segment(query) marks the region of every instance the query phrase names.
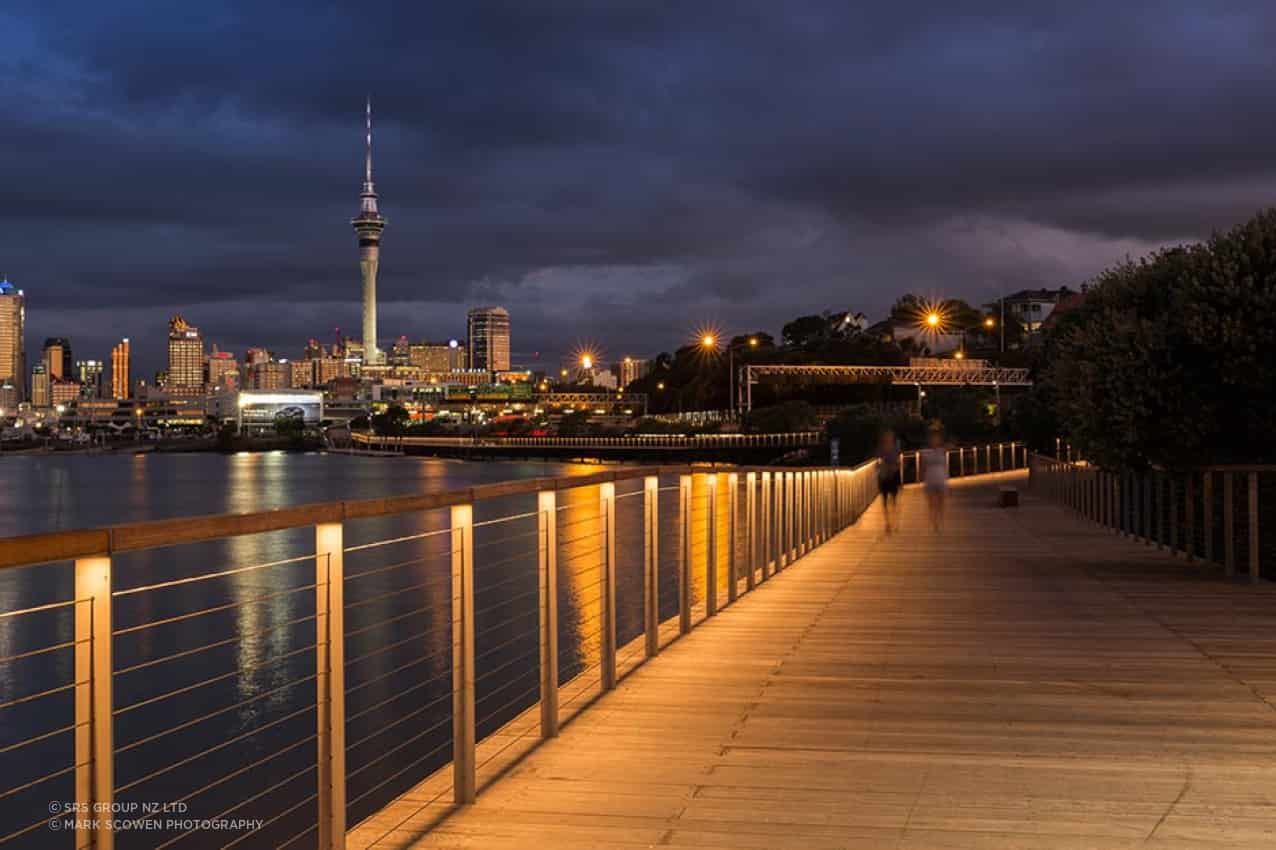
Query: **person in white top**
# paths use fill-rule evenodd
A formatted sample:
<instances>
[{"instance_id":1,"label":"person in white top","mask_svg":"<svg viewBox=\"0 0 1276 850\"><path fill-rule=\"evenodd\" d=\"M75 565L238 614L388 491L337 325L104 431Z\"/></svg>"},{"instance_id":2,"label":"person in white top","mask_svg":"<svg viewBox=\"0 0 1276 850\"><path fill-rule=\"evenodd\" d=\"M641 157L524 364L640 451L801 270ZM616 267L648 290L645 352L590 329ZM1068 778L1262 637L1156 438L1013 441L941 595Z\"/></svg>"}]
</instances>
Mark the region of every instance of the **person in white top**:
<instances>
[{"instance_id":1,"label":"person in white top","mask_svg":"<svg viewBox=\"0 0 1276 850\"><path fill-rule=\"evenodd\" d=\"M933 531L942 531L945 499L948 486L948 462L941 429L937 425L930 430L928 445L920 454L922 477L928 504L930 524Z\"/></svg>"}]
</instances>

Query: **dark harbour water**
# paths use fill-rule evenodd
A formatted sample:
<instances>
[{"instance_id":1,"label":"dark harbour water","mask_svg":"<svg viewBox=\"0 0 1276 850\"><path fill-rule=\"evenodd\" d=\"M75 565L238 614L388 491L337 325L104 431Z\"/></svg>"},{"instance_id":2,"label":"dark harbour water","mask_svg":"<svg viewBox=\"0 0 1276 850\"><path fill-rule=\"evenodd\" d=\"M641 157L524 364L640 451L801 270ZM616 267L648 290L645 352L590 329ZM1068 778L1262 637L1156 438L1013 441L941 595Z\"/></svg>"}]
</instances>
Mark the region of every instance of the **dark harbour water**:
<instances>
[{"instance_id":1,"label":"dark harbour water","mask_svg":"<svg viewBox=\"0 0 1276 850\"><path fill-rule=\"evenodd\" d=\"M113 560L115 798L121 803L178 804L184 811L159 818L241 818L265 821L255 833L145 827L116 837L119 849L315 846L316 594L328 590L324 574L315 568L313 530L308 528L125 554ZM450 545L446 510L345 523L345 599L348 820L353 825L451 759ZM466 463L428 459L278 454L0 457L0 537L160 518L262 510L303 503L438 491L515 478L589 473L597 466L530 463ZM6 618L5 613L74 599L70 562L0 571L0 660L0 700L0 839L47 817L51 805L73 798L73 694L66 689L22 703L14 700L73 684L73 646L15 659L11 657L73 640L73 606ZM535 495L491 499L475 506L476 707L480 739L537 701L537 524ZM597 486L560 492L558 518L560 681L598 676L602 543ZM616 485L618 646L639 635L642 628L641 479ZM660 481L660 619L676 614L677 479ZM72 837L41 826L0 847L71 848ZM693 551L693 594L703 597L705 550ZM697 483L691 525L704 528L707 494ZM725 489L721 489L717 535L725 547ZM145 587L213 574L218 576L151 589Z\"/></svg>"}]
</instances>

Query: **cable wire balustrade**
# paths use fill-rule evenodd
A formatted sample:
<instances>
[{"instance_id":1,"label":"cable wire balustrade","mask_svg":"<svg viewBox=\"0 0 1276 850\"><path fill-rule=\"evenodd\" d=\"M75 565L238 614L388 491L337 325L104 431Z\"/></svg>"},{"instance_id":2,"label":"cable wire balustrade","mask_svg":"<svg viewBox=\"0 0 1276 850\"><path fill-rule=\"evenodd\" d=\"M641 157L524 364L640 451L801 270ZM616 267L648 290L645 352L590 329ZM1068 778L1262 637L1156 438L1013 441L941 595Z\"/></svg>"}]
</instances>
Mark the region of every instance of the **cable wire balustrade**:
<instances>
[{"instance_id":1,"label":"cable wire balustrade","mask_svg":"<svg viewBox=\"0 0 1276 850\"><path fill-rule=\"evenodd\" d=\"M8 789L0 789L0 846L46 846L49 815L32 795L88 807L155 800L186 805L200 818L247 818L251 828L219 836L220 846L343 847L352 825L366 838L419 817L434 804L473 801L480 784L538 741L556 736L562 720L616 686L620 677L854 521L877 496L876 465L870 462L851 469L636 467L574 477L509 482L447 492L14 538L0 546L0 569L71 559L75 591L60 601L0 612L0 667L19 671L1 681L31 684L0 693L0 762ZM1014 467L1017 450L986 448L966 455L966 472ZM112 850L115 833L87 819L72 825L74 843ZM199 837L189 825L146 836L152 847L197 846ZM127 553L150 553L141 570L124 569ZM279 533L302 552L280 557ZM26 625L38 617L57 622L39 630ZM475 508L501 515L475 520Z\"/></svg>"}]
</instances>

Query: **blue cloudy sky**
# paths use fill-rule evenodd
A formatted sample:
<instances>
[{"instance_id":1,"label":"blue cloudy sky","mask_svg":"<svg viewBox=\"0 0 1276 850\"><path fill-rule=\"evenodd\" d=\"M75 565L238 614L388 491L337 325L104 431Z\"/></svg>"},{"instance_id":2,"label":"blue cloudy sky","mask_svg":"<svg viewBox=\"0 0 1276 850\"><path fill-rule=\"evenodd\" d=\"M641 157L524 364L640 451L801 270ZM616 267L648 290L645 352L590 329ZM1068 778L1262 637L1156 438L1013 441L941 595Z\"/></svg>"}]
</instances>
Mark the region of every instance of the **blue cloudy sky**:
<instances>
[{"instance_id":1,"label":"blue cloudy sky","mask_svg":"<svg viewBox=\"0 0 1276 850\"><path fill-rule=\"evenodd\" d=\"M1276 198L1276 7L1262 2L973 2L852 3L761 0L309 3L8 0L0 12L0 272L27 290L30 346L53 334L71 337L77 357L104 357L115 337L130 336L148 370L159 366L166 317L177 310L225 349L261 345L295 356L307 338L358 327L359 289L355 240L348 223L358 204L363 97L371 91L377 114L377 183L389 224L382 247L381 336L460 336L466 307L496 301L511 309L520 361L595 339L611 355L669 350L706 319L728 329L776 331L787 317L832 307L878 314L905 290L989 301L1001 287L1076 285L1114 261L1232 225Z\"/></svg>"}]
</instances>

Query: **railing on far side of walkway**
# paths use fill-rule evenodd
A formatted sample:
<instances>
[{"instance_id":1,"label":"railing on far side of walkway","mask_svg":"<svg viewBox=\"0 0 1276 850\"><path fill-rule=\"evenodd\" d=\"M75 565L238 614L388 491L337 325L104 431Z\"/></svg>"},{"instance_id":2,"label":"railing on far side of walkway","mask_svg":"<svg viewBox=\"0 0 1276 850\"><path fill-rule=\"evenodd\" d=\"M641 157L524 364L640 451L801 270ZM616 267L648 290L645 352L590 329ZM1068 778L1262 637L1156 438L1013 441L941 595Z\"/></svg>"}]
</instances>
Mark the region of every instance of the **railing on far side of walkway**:
<instances>
[{"instance_id":1,"label":"railing on far side of walkway","mask_svg":"<svg viewBox=\"0 0 1276 850\"><path fill-rule=\"evenodd\" d=\"M1276 465L1217 466L1177 472L1154 469L1138 472L1129 470L1111 471L1085 463L1058 459L1034 453L1029 464L1032 491L1074 510L1087 519L1120 534L1193 561L1221 566L1226 576L1235 576L1242 568L1252 581L1258 581L1272 566L1271 540L1263 540L1262 507L1276 504L1276 500L1259 498L1265 489L1276 487Z\"/></svg>"},{"instance_id":2,"label":"railing on far side of walkway","mask_svg":"<svg viewBox=\"0 0 1276 850\"><path fill-rule=\"evenodd\" d=\"M654 657L668 640L685 633L856 521L877 495L876 463L850 468L636 467L588 475L509 482L438 493L318 504L258 513L190 518L0 540L0 569L73 562L74 597L38 608L0 612L0 617L62 616L71 635L0 658L2 665L67 651L68 679L0 703L0 712L65 695L72 698L44 710L51 725L16 741L0 740L0 756L9 767L24 749L65 734L75 758L46 776L21 777L0 795L39 794L44 783L72 777L75 812L107 812L122 794L136 795L154 780L187 790L182 802L214 793L223 818L263 814L260 827L288 832L235 834L226 847L251 839L285 847L312 833L323 850L345 847L347 828L378 789L397 789L451 765L450 796L463 805L479 794L480 743L513 717L538 716L528 731L550 739L559 732L562 690L589 670L604 693L624 674L617 659ZM181 546L247 540L253 535L292 531L306 555L222 567L180 557ZM122 581L116 561L144 549L164 552L163 575ZM425 530L367 539L366 521L428 517L439 519ZM79 817L75 845L111 850L115 834L101 820ZM676 597L662 590L662 541L676 538ZM589 658L573 655L558 645L565 626L589 635ZM48 825L47 813L34 824L0 823L0 845ZM621 634L617 596L640 599L641 616ZM243 676L269 669L264 686L244 688ZM411 689L387 684L402 670L413 674ZM200 729L189 751L178 750L176 737ZM236 782L254 778L265 788L238 793ZM562 600L571 599L575 621L560 622ZM521 499L515 512L487 518L511 499ZM662 505L670 509L676 528L661 528ZM386 556L374 566L357 568L370 553ZM632 534L617 530L620 512L631 522ZM182 841L185 833L167 837L159 847ZM403 775L417 763L426 774Z\"/></svg>"},{"instance_id":3,"label":"railing on far side of walkway","mask_svg":"<svg viewBox=\"0 0 1276 850\"><path fill-rule=\"evenodd\" d=\"M949 477L958 477L1007 471L1024 468L1028 462L1028 451L1022 443L1008 442L954 448L945 450ZM921 451L912 451L901 454L900 473L902 483L915 483L921 480Z\"/></svg>"}]
</instances>

